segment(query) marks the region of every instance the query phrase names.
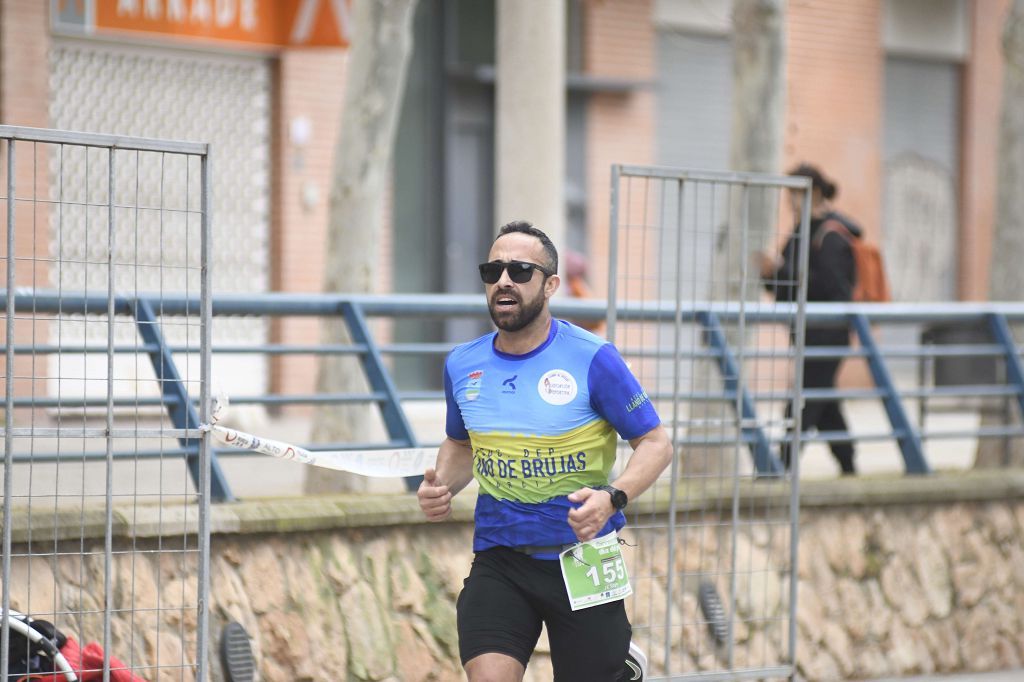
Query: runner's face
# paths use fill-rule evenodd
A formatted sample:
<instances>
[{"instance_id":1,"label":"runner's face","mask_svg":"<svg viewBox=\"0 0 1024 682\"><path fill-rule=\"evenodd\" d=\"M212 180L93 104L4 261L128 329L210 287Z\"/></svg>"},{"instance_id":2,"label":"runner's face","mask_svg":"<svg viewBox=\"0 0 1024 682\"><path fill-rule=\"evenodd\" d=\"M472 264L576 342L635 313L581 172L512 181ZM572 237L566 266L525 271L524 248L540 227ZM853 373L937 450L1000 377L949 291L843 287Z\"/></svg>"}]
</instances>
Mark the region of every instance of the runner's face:
<instances>
[{"instance_id":1,"label":"runner's face","mask_svg":"<svg viewBox=\"0 0 1024 682\"><path fill-rule=\"evenodd\" d=\"M534 270L532 278L527 283L519 284L512 281L506 269L495 284L485 285L489 311L494 324L503 331L512 332L520 331L537 319L546 308L547 301L557 288L559 278L556 274L548 277L538 270ZM513 233L503 236L494 242L488 257L488 262L508 262L514 260L535 263L545 268L549 267L542 245L535 237L520 233Z\"/></svg>"}]
</instances>

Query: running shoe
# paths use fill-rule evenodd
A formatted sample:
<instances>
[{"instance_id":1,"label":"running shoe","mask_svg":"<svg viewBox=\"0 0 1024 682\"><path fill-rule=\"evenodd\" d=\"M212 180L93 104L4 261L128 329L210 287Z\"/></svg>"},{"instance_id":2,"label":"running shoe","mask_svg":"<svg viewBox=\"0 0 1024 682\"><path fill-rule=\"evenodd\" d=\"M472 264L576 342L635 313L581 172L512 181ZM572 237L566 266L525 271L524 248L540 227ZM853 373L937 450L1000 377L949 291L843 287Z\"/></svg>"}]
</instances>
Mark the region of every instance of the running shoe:
<instances>
[{"instance_id":1,"label":"running shoe","mask_svg":"<svg viewBox=\"0 0 1024 682\"><path fill-rule=\"evenodd\" d=\"M637 682L645 680L647 676L647 658L643 651L633 642L631 641L625 660L625 669L619 678L620 682Z\"/></svg>"}]
</instances>

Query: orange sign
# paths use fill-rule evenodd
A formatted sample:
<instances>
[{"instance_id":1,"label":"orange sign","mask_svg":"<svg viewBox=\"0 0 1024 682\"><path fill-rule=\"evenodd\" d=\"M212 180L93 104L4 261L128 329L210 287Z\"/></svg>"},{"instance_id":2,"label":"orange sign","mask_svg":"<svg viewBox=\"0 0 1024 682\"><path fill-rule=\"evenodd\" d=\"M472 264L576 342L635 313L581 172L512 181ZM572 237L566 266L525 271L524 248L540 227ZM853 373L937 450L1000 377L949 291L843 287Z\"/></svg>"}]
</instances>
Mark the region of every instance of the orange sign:
<instances>
[{"instance_id":1,"label":"orange sign","mask_svg":"<svg viewBox=\"0 0 1024 682\"><path fill-rule=\"evenodd\" d=\"M111 36L153 36L176 41L229 43L237 47L270 48L295 47L346 47L350 41L350 13L349 0L51 0L51 18L55 30L80 35Z\"/></svg>"}]
</instances>

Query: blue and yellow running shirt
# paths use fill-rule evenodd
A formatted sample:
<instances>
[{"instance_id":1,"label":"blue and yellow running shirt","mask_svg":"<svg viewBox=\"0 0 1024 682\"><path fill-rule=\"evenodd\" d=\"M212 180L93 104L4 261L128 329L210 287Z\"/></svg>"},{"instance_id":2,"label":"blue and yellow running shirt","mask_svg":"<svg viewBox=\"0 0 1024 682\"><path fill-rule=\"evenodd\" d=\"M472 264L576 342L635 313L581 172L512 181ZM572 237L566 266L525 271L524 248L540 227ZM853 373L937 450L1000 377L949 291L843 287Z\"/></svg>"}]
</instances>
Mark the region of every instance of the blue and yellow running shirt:
<instances>
[{"instance_id":1,"label":"blue and yellow running shirt","mask_svg":"<svg viewBox=\"0 0 1024 682\"><path fill-rule=\"evenodd\" d=\"M473 455L474 477L480 485L475 514L474 552L497 546L550 546L577 542L568 520L568 511L575 506L565 496L585 486L606 485L616 454L617 431L626 441L641 436L661 423L649 398L612 344L566 321L552 320L549 337L541 346L524 355L509 355L494 348L495 332L453 349L445 362L444 383L447 402L446 432L451 439L470 440ZM624 514L616 512L599 535L621 528L625 522Z\"/></svg>"}]
</instances>

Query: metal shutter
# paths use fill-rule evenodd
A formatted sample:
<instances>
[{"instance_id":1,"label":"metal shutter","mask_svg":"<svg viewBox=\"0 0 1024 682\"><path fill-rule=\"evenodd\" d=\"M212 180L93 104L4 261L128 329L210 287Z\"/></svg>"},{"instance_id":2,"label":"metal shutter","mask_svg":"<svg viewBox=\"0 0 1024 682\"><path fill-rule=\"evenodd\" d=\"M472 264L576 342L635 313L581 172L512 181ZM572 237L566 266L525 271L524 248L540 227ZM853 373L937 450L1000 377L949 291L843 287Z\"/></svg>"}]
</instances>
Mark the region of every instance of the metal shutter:
<instances>
[{"instance_id":1,"label":"metal shutter","mask_svg":"<svg viewBox=\"0 0 1024 682\"><path fill-rule=\"evenodd\" d=\"M728 170L732 110L732 46L728 36L719 36L663 29L657 35L657 164L686 169ZM686 208L680 225L686 251L684 263L676 263L676 234L666 234L658 247L662 255L662 278L658 285L664 287L675 281L676 268L689 268L694 272L685 279L683 298L703 298L709 296L714 256L714 233L718 226L707 223L711 215L721 215L725 209L726 193L690 192L681 199ZM656 213L677 205L680 199L672 188L665 191L664 206L650 207ZM660 221L668 217L651 214L648 219Z\"/></svg>"},{"instance_id":2,"label":"metal shutter","mask_svg":"<svg viewBox=\"0 0 1024 682\"><path fill-rule=\"evenodd\" d=\"M658 31L657 48L658 81L657 100L657 163L669 166L721 170L728 169L732 108L732 47L728 37L687 34L674 31Z\"/></svg>"},{"instance_id":3,"label":"metal shutter","mask_svg":"<svg viewBox=\"0 0 1024 682\"><path fill-rule=\"evenodd\" d=\"M959 140L960 67L957 63L888 57L885 68L885 111L884 134L885 182L883 238L887 263L896 301L953 300L956 290L956 261L955 246L958 228L957 201Z\"/></svg>"},{"instance_id":4,"label":"metal shutter","mask_svg":"<svg viewBox=\"0 0 1024 682\"><path fill-rule=\"evenodd\" d=\"M212 263L215 292L266 292L269 284L269 262L271 69L266 57L238 56L70 40L55 40L50 52L50 117L54 128L208 142L212 143L213 245ZM197 245L163 235L159 222L143 214L131 228L139 238L119 247L148 249L150 261L164 263L169 268L138 268L131 282L117 282L128 291L185 291L185 282L173 278L174 264L185 260ZM264 392L267 387L266 360L257 356L218 356L214 374L224 378L223 386L236 395ZM266 341L268 328L265 319L221 319L214 327L215 342L258 344ZM59 170L63 183L50 183L67 194L102 185L96 175L102 167L69 157ZM64 255L70 258L69 249L79 252L82 260L94 260L104 253L105 245L86 239L84 221L65 220L61 227ZM50 272L51 284L65 289L106 287L102 281L90 281L104 273L66 263ZM143 158L139 177L160 178L159 160ZM183 187L166 186L143 197L144 201L158 202L160 190L165 197L183 193ZM180 342L178 325L164 325L170 343ZM133 337L134 330L124 325L122 341ZM167 182L173 183L174 174L166 174ZM159 186L159 180L143 185ZM50 229L55 240L57 229Z\"/></svg>"}]
</instances>

